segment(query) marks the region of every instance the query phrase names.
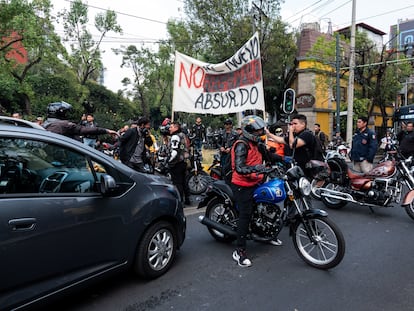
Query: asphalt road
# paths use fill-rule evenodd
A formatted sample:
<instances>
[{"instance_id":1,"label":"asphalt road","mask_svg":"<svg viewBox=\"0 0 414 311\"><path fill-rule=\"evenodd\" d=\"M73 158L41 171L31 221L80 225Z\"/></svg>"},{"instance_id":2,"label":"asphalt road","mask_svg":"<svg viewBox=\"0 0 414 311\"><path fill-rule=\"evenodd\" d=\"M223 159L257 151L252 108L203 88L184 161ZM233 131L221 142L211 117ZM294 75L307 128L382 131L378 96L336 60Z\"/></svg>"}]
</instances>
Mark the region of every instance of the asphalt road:
<instances>
[{"instance_id":1,"label":"asphalt road","mask_svg":"<svg viewBox=\"0 0 414 311\"><path fill-rule=\"evenodd\" d=\"M307 265L297 255L286 227L279 236L285 244L279 247L249 241L248 250L254 265L248 268L241 268L232 260L231 255L234 245L219 244L211 237L206 228L198 222L197 218L201 211L193 207L185 208L188 220L187 238L172 269L161 278L148 282L140 280L126 274L120 275L61 300L51 306L50 310L104 311L109 310L136 311L149 310L154 311L171 310L262 310L323 311L327 310L348 311L414 310L414 273L411 269L414 253L414 220L410 219L402 208L375 209L374 215L368 208L354 205L348 205L341 210L327 210L330 218L336 222L344 233L347 245L345 257L340 265L329 271L318 270ZM315 206L324 207L318 201Z\"/></svg>"}]
</instances>

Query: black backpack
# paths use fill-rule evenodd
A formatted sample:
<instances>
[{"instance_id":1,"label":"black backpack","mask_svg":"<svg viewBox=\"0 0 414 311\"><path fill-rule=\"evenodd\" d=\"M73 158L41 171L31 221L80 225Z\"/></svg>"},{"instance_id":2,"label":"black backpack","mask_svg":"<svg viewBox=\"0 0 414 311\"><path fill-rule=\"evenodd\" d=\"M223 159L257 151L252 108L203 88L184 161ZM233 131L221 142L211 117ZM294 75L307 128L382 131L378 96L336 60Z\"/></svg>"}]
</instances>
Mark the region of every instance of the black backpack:
<instances>
[{"instance_id":1,"label":"black backpack","mask_svg":"<svg viewBox=\"0 0 414 311\"><path fill-rule=\"evenodd\" d=\"M313 135L312 134L313 140L313 149L309 148L306 146L305 145L309 158L312 160L324 161L324 153L322 144L320 140L311 132Z\"/></svg>"}]
</instances>

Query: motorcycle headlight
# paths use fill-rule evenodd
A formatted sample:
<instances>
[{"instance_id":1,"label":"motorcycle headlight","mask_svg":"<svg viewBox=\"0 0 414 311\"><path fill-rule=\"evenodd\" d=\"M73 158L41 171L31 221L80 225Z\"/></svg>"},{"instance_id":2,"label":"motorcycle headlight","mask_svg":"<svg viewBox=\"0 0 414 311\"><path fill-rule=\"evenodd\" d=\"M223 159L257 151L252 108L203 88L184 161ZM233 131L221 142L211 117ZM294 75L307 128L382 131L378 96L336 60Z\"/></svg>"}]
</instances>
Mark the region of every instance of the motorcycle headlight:
<instances>
[{"instance_id":1,"label":"motorcycle headlight","mask_svg":"<svg viewBox=\"0 0 414 311\"><path fill-rule=\"evenodd\" d=\"M303 196L309 196L311 192L311 185L308 179L304 177L301 177L299 180L299 188Z\"/></svg>"}]
</instances>

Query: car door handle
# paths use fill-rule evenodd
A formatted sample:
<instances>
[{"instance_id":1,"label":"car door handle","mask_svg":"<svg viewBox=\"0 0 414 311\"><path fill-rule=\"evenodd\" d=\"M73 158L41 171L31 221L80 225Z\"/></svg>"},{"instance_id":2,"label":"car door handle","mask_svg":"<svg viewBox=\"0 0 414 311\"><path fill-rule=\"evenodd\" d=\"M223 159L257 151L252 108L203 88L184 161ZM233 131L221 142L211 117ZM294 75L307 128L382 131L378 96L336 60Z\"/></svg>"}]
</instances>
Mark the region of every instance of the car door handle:
<instances>
[{"instance_id":1,"label":"car door handle","mask_svg":"<svg viewBox=\"0 0 414 311\"><path fill-rule=\"evenodd\" d=\"M26 231L34 229L36 222L36 218L19 218L17 219L12 219L8 222L13 231L18 231L16 230L22 231Z\"/></svg>"}]
</instances>

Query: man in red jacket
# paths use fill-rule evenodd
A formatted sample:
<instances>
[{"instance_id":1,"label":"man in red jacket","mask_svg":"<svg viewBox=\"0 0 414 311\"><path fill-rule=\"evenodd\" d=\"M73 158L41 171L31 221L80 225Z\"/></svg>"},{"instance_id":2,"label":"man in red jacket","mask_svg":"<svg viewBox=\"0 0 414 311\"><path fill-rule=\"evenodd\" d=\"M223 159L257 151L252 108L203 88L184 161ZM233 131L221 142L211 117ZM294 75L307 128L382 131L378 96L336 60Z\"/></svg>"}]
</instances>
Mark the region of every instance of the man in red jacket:
<instances>
[{"instance_id":1,"label":"man in red jacket","mask_svg":"<svg viewBox=\"0 0 414 311\"><path fill-rule=\"evenodd\" d=\"M246 253L246 238L250 221L253 211L254 202L253 197L254 190L263 179L263 174L258 174L264 169L263 162L265 158L271 157L272 162L283 159L278 155L268 152L264 143L265 135L265 123L262 118L254 115L243 117L241 122L242 134L240 138L234 143L231 151L232 171L233 171L231 185L235 201L239 209L239 216L237 230L237 247L233 254L233 259L242 267L247 267L251 266L251 262ZM275 238L268 242L273 245L283 245L279 239Z\"/></svg>"}]
</instances>

